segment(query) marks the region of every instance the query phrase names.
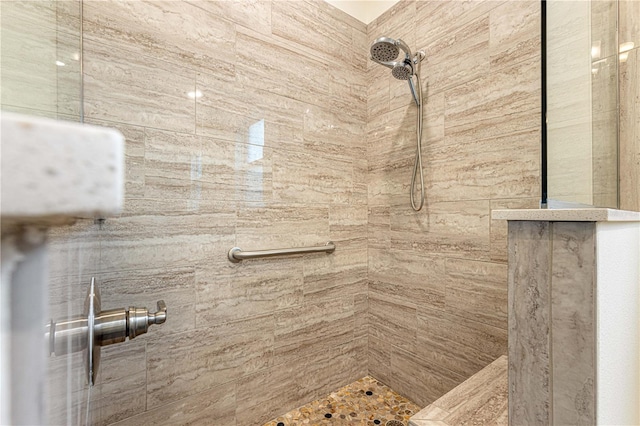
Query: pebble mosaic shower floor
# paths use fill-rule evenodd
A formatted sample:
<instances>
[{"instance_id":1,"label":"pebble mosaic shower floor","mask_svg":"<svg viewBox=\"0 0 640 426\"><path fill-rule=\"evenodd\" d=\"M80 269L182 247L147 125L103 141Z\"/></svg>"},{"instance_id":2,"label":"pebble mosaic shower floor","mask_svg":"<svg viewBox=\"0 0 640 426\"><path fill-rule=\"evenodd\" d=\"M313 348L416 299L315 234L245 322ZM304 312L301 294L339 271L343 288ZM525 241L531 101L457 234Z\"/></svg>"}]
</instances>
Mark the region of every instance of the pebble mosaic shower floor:
<instances>
[{"instance_id":1,"label":"pebble mosaic shower floor","mask_svg":"<svg viewBox=\"0 0 640 426\"><path fill-rule=\"evenodd\" d=\"M285 414L265 424L264 426L340 425L361 426L406 426L411 416L420 410L418 406L406 398L401 396L369 375L324 397Z\"/></svg>"}]
</instances>

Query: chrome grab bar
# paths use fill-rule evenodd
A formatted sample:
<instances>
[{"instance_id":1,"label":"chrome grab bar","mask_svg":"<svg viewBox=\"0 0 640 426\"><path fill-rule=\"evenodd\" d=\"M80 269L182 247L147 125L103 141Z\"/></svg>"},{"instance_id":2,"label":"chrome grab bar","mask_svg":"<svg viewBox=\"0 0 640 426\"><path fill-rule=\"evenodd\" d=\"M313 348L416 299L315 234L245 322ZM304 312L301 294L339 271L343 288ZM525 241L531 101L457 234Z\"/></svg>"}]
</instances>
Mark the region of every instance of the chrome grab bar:
<instances>
[{"instance_id":1,"label":"chrome grab bar","mask_svg":"<svg viewBox=\"0 0 640 426\"><path fill-rule=\"evenodd\" d=\"M336 245L330 241L323 246L295 248L277 249L253 251L243 251L238 247L231 248L228 253L228 259L232 262L237 263L242 260L277 256L321 252L331 253L335 251Z\"/></svg>"}]
</instances>

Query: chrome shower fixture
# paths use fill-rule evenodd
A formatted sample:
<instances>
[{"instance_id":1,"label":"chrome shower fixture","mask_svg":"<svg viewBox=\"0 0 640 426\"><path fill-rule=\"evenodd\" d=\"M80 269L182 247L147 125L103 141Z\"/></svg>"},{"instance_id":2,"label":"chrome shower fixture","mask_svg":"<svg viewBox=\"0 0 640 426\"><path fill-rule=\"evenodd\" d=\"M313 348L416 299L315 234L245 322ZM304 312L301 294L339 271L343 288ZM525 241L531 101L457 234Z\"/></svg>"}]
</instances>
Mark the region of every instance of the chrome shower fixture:
<instances>
[{"instance_id":1,"label":"chrome shower fixture","mask_svg":"<svg viewBox=\"0 0 640 426\"><path fill-rule=\"evenodd\" d=\"M419 106L419 100L412 77L417 74L415 71L418 64L423 60L425 55L423 51L418 51L414 56L408 45L400 39L394 39L383 36L374 41L370 49L371 59L375 62L392 69L392 74L395 79L408 81L412 95L417 106ZM406 56L401 60L397 61L401 49Z\"/></svg>"},{"instance_id":2,"label":"chrome shower fixture","mask_svg":"<svg viewBox=\"0 0 640 426\"><path fill-rule=\"evenodd\" d=\"M406 80L409 85L411 93L417 107L416 134L416 154L411 182L410 193L410 199L412 208L416 211L421 210L424 204L425 199L424 190L424 181L421 152L421 148L423 128L423 114L422 93L420 75L420 65L425 56L424 51L419 51L414 55L407 44L400 39L394 39L383 36L375 40L370 48L371 60L384 66L392 69L392 76L399 80ZM420 182L420 202L416 204L414 196L414 191L418 174ZM404 59L397 61L401 49L405 53Z\"/></svg>"}]
</instances>

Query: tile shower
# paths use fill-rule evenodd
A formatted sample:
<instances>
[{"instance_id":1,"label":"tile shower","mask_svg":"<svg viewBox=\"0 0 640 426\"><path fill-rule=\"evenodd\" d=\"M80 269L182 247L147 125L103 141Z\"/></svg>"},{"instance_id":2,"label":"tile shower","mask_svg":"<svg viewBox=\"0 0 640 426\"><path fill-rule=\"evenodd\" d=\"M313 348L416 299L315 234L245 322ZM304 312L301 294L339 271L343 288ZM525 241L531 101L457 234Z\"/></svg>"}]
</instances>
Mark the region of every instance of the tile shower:
<instances>
[{"instance_id":1,"label":"tile shower","mask_svg":"<svg viewBox=\"0 0 640 426\"><path fill-rule=\"evenodd\" d=\"M169 307L169 322L128 344L104 349L98 382L88 396L83 377L68 378L67 368L83 363L79 357L51 359L51 424L77 423L85 418L86 399L90 399L92 424L260 424L371 374L423 408L507 351L506 223L489 219L492 208L536 208L540 196L540 17L538 1L402 1L367 26L322 1L193 1L84 1L80 18L78 2L59 2L57 20L66 23L83 19L84 121L119 129L126 137L126 207L121 217L99 221L82 220L51 235L51 317L62 317L79 313L91 275L101 282L103 306L148 305L163 297ZM369 42L386 33L426 52L422 68L426 104L423 147L427 204L417 215L410 209L408 193L414 146L414 107L405 85L368 60ZM336 253L230 264L225 254L232 246L253 249L315 245L334 240ZM80 114L74 94L59 94L51 114L70 118ZM64 41L66 24L54 36Z\"/></svg>"}]
</instances>

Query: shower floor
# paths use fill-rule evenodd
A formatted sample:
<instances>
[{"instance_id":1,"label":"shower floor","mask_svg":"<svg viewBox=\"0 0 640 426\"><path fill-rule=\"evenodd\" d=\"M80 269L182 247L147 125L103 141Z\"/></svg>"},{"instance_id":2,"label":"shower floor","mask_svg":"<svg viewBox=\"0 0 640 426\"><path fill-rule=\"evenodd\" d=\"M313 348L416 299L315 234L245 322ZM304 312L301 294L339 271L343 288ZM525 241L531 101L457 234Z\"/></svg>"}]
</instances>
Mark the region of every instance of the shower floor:
<instances>
[{"instance_id":1,"label":"shower floor","mask_svg":"<svg viewBox=\"0 0 640 426\"><path fill-rule=\"evenodd\" d=\"M420 410L418 406L406 398L402 397L387 386L379 382L372 377L366 376L324 397L289 412L265 424L264 426L332 425L339 425L386 426L388 421L390 426L396 426L407 425L410 417Z\"/></svg>"}]
</instances>

